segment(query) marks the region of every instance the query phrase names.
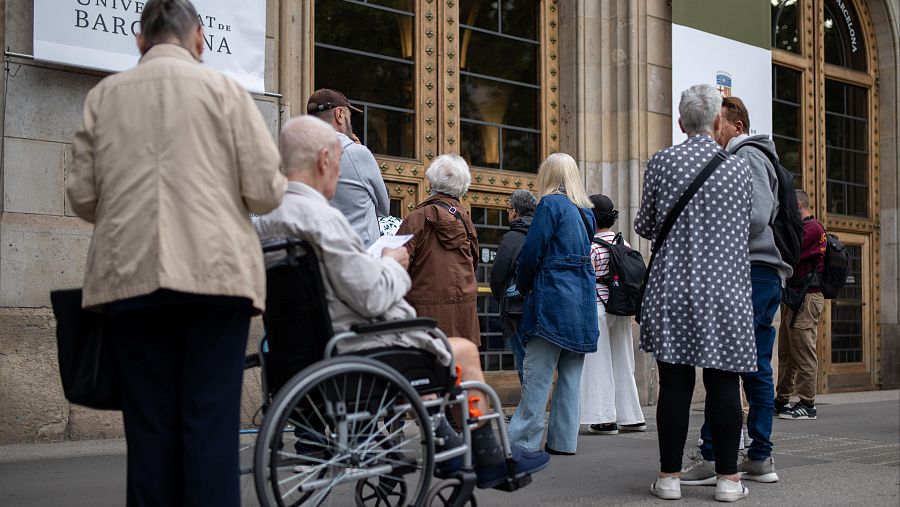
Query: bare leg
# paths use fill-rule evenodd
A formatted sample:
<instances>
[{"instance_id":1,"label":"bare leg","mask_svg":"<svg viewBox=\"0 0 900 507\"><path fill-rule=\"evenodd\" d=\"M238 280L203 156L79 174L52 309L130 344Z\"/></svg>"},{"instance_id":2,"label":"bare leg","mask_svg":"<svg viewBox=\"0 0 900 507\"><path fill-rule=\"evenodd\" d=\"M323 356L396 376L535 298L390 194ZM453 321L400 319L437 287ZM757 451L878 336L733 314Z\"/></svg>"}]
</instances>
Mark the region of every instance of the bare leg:
<instances>
[{"instance_id":1,"label":"bare leg","mask_svg":"<svg viewBox=\"0 0 900 507\"><path fill-rule=\"evenodd\" d=\"M470 381L485 382L485 378L480 365L480 360L477 346L468 339L455 337L449 338L454 357L457 365L460 369L461 381ZM484 414L488 413L488 405L486 397L484 393L478 392L475 396L479 399L474 402L474 406Z\"/></svg>"}]
</instances>

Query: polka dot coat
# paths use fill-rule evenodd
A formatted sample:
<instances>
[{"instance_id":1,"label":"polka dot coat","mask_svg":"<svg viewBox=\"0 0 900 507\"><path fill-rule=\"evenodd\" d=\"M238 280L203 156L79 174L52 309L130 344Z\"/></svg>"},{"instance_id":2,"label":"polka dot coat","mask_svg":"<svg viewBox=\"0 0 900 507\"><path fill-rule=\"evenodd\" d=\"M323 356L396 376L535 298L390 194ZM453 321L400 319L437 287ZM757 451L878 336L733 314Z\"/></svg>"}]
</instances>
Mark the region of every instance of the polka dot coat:
<instances>
[{"instance_id":1,"label":"polka dot coat","mask_svg":"<svg viewBox=\"0 0 900 507\"><path fill-rule=\"evenodd\" d=\"M700 188L678 218L654 261L642 307L641 348L663 362L738 372L756 371L748 241L752 191L749 165L743 160L731 154ZM719 147L709 135L696 135L681 144L658 151L649 161L644 177L641 207L634 221L635 231L644 238L655 240L669 211Z\"/></svg>"}]
</instances>

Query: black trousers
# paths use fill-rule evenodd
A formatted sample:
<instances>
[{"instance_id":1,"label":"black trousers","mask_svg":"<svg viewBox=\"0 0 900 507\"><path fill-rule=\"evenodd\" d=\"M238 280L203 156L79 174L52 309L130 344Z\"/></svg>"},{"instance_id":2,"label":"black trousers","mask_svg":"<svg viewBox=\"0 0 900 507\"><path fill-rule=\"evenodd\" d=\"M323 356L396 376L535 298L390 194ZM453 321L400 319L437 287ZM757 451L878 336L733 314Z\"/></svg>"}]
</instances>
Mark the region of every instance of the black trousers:
<instances>
[{"instance_id":1,"label":"black trousers","mask_svg":"<svg viewBox=\"0 0 900 507\"><path fill-rule=\"evenodd\" d=\"M695 366L667 363L657 360L660 382L660 388L657 411L657 421L660 456L660 471L664 473L674 473L681 471L683 451L688 433L690 408L695 381ZM703 381L706 389L705 418L710 427L715 445L715 466L717 474L728 475L737 473L737 456L742 422L738 373L706 368L703 372Z\"/></svg>"},{"instance_id":2,"label":"black trousers","mask_svg":"<svg viewBox=\"0 0 900 507\"><path fill-rule=\"evenodd\" d=\"M127 502L128 506L240 506L238 458L240 402L244 357L252 308L249 300L232 298L195 299L187 303L132 307L112 314L107 328L112 337L122 374L124 423L128 449Z\"/></svg>"}]
</instances>

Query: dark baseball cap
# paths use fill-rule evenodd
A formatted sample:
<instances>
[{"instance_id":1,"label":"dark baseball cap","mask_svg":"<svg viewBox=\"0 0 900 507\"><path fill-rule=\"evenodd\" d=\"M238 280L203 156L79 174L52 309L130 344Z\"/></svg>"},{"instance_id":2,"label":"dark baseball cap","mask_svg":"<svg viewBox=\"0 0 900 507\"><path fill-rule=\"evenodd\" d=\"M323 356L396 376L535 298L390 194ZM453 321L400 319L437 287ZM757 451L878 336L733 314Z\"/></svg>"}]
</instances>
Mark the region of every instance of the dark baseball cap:
<instances>
[{"instance_id":1,"label":"dark baseball cap","mask_svg":"<svg viewBox=\"0 0 900 507\"><path fill-rule=\"evenodd\" d=\"M363 111L351 105L350 101L341 93L335 90L322 88L316 91L310 96L307 106L307 113L311 114L342 106L347 107L357 112L362 113Z\"/></svg>"},{"instance_id":2,"label":"dark baseball cap","mask_svg":"<svg viewBox=\"0 0 900 507\"><path fill-rule=\"evenodd\" d=\"M600 194L590 195L589 199L594 206L594 210L604 213L608 213L614 210L614 205L610 198L604 195Z\"/></svg>"}]
</instances>

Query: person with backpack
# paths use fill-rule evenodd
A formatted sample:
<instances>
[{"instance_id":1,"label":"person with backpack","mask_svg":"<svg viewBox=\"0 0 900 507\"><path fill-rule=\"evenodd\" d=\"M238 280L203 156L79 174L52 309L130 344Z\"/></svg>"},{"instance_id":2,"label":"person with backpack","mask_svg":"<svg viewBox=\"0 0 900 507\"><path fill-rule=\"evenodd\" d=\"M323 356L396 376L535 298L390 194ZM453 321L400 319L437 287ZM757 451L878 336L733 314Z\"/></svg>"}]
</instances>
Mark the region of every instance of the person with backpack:
<instances>
[{"instance_id":1,"label":"person with backpack","mask_svg":"<svg viewBox=\"0 0 900 507\"><path fill-rule=\"evenodd\" d=\"M634 375L634 355L632 333L632 321L635 308L613 308L614 297L612 293L627 285L630 277L638 287L643 279L645 267L642 258L621 235L610 230L617 220L618 212L610 198L604 195L597 194L589 197L594 206L593 213L596 223L596 230L591 247L591 259L596 275L596 295L598 315L599 338L596 352L586 354L581 379L581 424L587 425L590 433L604 435L615 435L622 431L646 431L646 426L640 403ZM627 269L633 266L637 269Z\"/></svg>"},{"instance_id":2,"label":"person with backpack","mask_svg":"<svg viewBox=\"0 0 900 507\"><path fill-rule=\"evenodd\" d=\"M532 221L537 203L535 196L529 191L524 189L518 189L510 195L508 212L510 229L501 239L491 270L490 283L492 294L498 301L503 330L503 336L513 353L520 386L523 380L523 365L525 350L518 332L521 322L525 299L517 289L515 278L518 257Z\"/></svg>"},{"instance_id":3,"label":"person with backpack","mask_svg":"<svg viewBox=\"0 0 900 507\"><path fill-rule=\"evenodd\" d=\"M774 143L765 135L749 136L750 123L749 114L742 100L736 97L724 97L721 108L722 128L716 140L719 145L747 162L751 168L752 198L748 243L754 324L753 332L756 349L756 371L742 372L741 378L749 406L747 417L748 434L752 442L739 466L744 479L767 483L779 481L772 456L773 445L771 439L773 416L774 385L771 361L776 334L772 321L782 299L782 285L792 275L792 265L782 257L793 257L799 245L799 229L792 231L793 246L783 252L780 248L780 220L800 226L799 211L787 207L794 202L780 202L780 186L786 183L777 174L781 168L776 155ZM695 455L680 479L683 485L715 484L715 443L707 420L701 429L700 457ZM786 218L783 211L792 211Z\"/></svg>"},{"instance_id":4,"label":"person with backpack","mask_svg":"<svg viewBox=\"0 0 900 507\"><path fill-rule=\"evenodd\" d=\"M801 258L792 278L787 281L787 297L782 309L782 315L778 345L779 369L774 411L780 419L797 420L817 419L815 403L818 364L816 349L817 326L824 308L824 297L821 285L821 275L825 269L827 240L825 228L813 215L810 209L809 194L799 189L796 194L804 222ZM790 397L795 391L800 400L792 406L788 406ZM799 302L793 302L791 296Z\"/></svg>"}]
</instances>

